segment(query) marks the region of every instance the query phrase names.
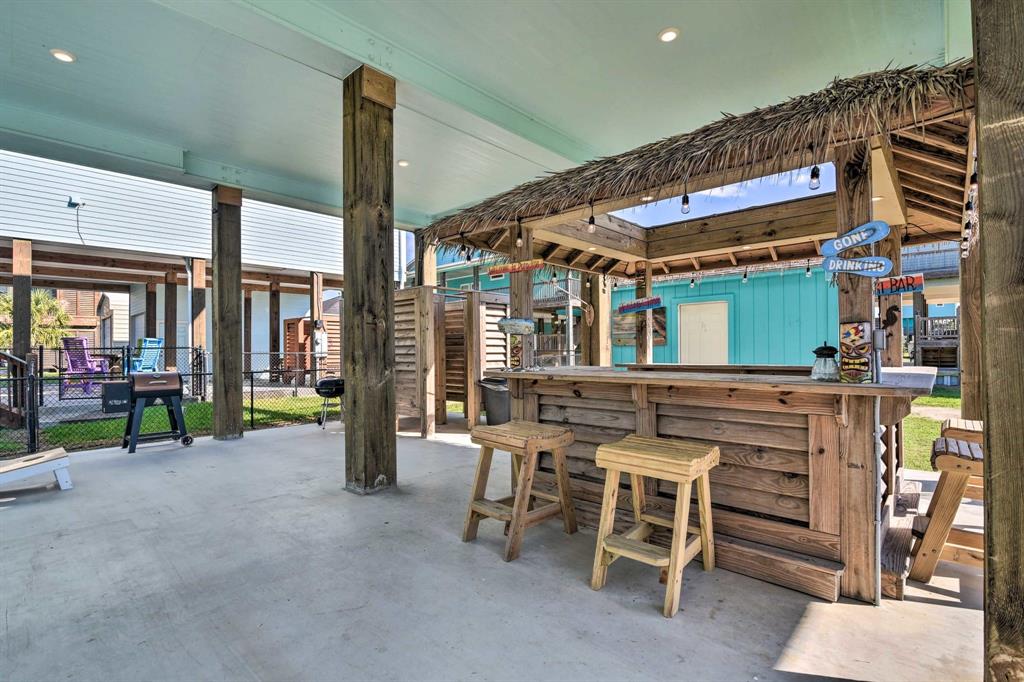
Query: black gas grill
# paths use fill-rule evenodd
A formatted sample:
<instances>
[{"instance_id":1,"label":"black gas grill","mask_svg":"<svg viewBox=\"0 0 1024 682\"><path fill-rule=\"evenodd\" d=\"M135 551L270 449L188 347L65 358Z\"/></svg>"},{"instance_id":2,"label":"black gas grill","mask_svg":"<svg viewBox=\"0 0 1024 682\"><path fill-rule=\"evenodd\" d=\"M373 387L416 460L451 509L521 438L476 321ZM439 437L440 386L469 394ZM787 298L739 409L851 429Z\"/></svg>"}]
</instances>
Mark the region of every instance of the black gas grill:
<instances>
[{"instance_id":1,"label":"black gas grill","mask_svg":"<svg viewBox=\"0 0 1024 682\"><path fill-rule=\"evenodd\" d=\"M130 454L134 453L138 443L165 439L180 440L183 446L191 445L192 437L188 435L181 404L183 393L183 377L177 372L159 372L155 373L139 373L129 375L130 397L130 407L121 448L127 447ZM166 408L170 427L169 431L140 435L145 408L161 403Z\"/></svg>"},{"instance_id":2,"label":"black gas grill","mask_svg":"<svg viewBox=\"0 0 1024 682\"><path fill-rule=\"evenodd\" d=\"M336 400L340 411L343 412L343 403L342 399L344 392L344 379L336 377L327 377L318 380L315 385L315 390L317 394L323 398L320 415L317 420L318 425L325 428L327 418L328 408L332 406L331 400Z\"/></svg>"}]
</instances>

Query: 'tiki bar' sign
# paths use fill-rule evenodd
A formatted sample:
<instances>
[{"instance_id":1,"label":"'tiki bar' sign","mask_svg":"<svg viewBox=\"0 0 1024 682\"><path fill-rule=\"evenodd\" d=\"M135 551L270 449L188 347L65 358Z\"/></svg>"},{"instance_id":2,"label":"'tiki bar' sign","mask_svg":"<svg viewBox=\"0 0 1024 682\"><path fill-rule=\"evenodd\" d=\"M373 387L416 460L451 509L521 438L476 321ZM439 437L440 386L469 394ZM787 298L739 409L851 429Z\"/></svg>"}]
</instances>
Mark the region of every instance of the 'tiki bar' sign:
<instances>
[{"instance_id":1,"label":"'tiki bar' sign","mask_svg":"<svg viewBox=\"0 0 1024 682\"><path fill-rule=\"evenodd\" d=\"M924 288L924 277L923 273L918 273L882 278L875 282L875 296L881 296L896 295L923 292Z\"/></svg>"},{"instance_id":2,"label":"'tiki bar' sign","mask_svg":"<svg viewBox=\"0 0 1024 682\"><path fill-rule=\"evenodd\" d=\"M845 273L871 277L883 277L892 271L893 264L887 257L869 256L857 258L842 258L839 254L852 248L870 245L880 241L890 234L889 225L883 221L872 221L860 226L849 232L822 244L821 253L825 257L822 263L823 270L831 274Z\"/></svg>"}]
</instances>

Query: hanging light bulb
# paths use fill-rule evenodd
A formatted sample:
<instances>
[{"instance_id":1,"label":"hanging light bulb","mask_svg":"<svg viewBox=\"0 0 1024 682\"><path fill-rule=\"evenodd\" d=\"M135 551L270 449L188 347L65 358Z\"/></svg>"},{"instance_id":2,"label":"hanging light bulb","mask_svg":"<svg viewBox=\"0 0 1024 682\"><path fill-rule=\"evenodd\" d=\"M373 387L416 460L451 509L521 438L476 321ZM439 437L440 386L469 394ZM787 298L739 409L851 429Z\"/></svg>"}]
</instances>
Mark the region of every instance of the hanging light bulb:
<instances>
[{"instance_id":1,"label":"hanging light bulb","mask_svg":"<svg viewBox=\"0 0 1024 682\"><path fill-rule=\"evenodd\" d=\"M818 165L814 165L811 170L810 174L809 189L812 190L816 190L820 188L820 169Z\"/></svg>"},{"instance_id":2,"label":"hanging light bulb","mask_svg":"<svg viewBox=\"0 0 1024 682\"><path fill-rule=\"evenodd\" d=\"M590 205L591 212L589 217L587 231L592 234L596 231L596 225L594 213L594 209L593 202L591 202Z\"/></svg>"},{"instance_id":3,"label":"hanging light bulb","mask_svg":"<svg viewBox=\"0 0 1024 682\"><path fill-rule=\"evenodd\" d=\"M691 277L690 284L689 282L689 286L691 289L695 288L696 284L696 281L694 277Z\"/></svg>"},{"instance_id":4,"label":"hanging light bulb","mask_svg":"<svg viewBox=\"0 0 1024 682\"><path fill-rule=\"evenodd\" d=\"M812 274L809 262L808 262L805 269L805 277L809 278L812 277Z\"/></svg>"},{"instance_id":5,"label":"hanging light bulb","mask_svg":"<svg viewBox=\"0 0 1024 682\"><path fill-rule=\"evenodd\" d=\"M744 273L742 279L742 284L747 284L748 282L748 268L744 270Z\"/></svg>"},{"instance_id":6,"label":"hanging light bulb","mask_svg":"<svg viewBox=\"0 0 1024 682\"><path fill-rule=\"evenodd\" d=\"M688 214L690 211L690 200L689 200L687 184L688 183L684 182L684 193L681 202L681 214Z\"/></svg>"},{"instance_id":7,"label":"hanging light bulb","mask_svg":"<svg viewBox=\"0 0 1024 682\"><path fill-rule=\"evenodd\" d=\"M592 288L591 287L591 282L588 277L588 279L585 283L585 287L588 289Z\"/></svg>"},{"instance_id":8,"label":"hanging light bulb","mask_svg":"<svg viewBox=\"0 0 1024 682\"><path fill-rule=\"evenodd\" d=\"M515 240L516 247L522 247L524 242L522 238L521 237L517 237L516 242Z\"/></svg>"},{"instance_id":9,"label":"hanging light bulb","mask_svg":"<svg viewBox=\"0 0 1024 682\"><path fill-rule=\"evenodd\" d=\"M969 213L973 211L974 209L974 204L972 200L970 199L969 198L965 205L965 211Z\"/></svg>"},{"instance_id":10,"label":"hanging light bulb","mask_svg":"<svg viewBox=\"0 0 1024 682\"><path fill-rule=\"evenodd\" d=\"M976 191L978 187L978 174L975 169L970 177L970 189Z\"/></svg>"}]
</instances>

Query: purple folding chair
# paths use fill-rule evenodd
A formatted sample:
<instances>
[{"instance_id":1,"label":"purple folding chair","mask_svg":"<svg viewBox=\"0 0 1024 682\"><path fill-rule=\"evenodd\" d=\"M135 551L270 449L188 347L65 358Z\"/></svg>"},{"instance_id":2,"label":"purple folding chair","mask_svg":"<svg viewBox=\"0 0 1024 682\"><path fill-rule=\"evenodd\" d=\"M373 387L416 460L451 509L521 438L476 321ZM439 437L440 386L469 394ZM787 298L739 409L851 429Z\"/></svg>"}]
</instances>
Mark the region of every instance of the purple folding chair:
<instances>
[{"instance_id":1,"label":"purple folding chair","mask_svg":"<svg viewBox=\"0 0 1024 682\"><path fill-rule=\"evenodd\" d=\"M85 394L91 395L92 389L96 382L92 381L93 376L103 376L109 373L108 361L102 358L93 359L89 352L88 339L84 337L66 337L62 339L68 369L61 380L61 394L63 395L74 382L81 385Z\"/></svg>"}]
</instances>

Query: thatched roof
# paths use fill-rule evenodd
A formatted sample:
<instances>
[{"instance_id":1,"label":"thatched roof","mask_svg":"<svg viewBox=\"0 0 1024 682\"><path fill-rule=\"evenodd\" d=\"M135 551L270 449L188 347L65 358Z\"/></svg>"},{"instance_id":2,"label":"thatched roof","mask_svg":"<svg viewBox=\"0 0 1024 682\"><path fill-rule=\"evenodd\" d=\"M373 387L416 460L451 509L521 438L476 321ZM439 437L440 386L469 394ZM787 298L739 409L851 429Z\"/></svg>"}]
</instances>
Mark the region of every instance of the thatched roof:
<instances>
[{"instance_id":1,"label":"thatched roof","mask_svg":"<svg viewBox=\"0 0 1024 682\"><path fill-rule=\"evenodd\" d=\"M973 64L964 60L940 67L911 67L885 70L834 81L822 90L741 115L728 115L693 131L669 137L615 156L600 158L526 183L434 222L424 233L425 240L452 239L495 228L519 219L525 220L557 214L583 206L650 193L666 198L660 190L681 185L699 178L734 172L730 183L793 169L795 157L803 166L828 161L831 148L837 143L861 140L924 123L942 113L967 109L972 103Z\"/></svg>"}]
</instances>

